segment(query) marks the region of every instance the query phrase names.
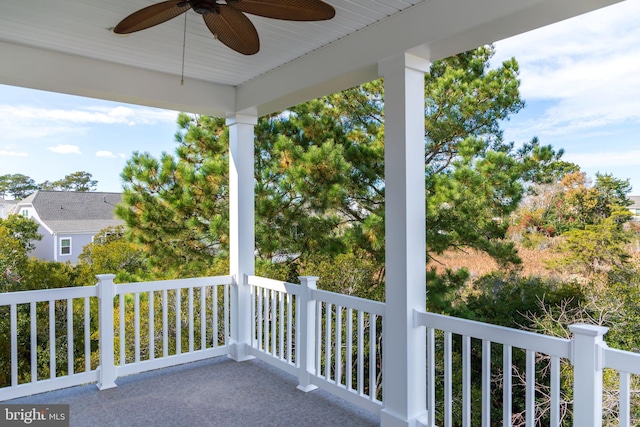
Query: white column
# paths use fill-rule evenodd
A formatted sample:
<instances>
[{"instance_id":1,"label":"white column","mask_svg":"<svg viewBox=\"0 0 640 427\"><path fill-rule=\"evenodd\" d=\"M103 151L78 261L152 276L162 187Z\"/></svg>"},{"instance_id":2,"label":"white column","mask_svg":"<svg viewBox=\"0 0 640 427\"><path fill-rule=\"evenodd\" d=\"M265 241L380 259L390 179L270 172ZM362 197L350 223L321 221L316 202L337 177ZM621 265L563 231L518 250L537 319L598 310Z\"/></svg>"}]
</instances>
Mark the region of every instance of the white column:
<instances>
[{"instance_id":1,"label":"white column","mask_svg":"<svg viewBox=\"0 0 640 427\"><path fill-rule=\"evenodd\" d=\"M381 415L381 426L417 426L426 424L426 333L423 327L413 327L413 310L425 310L426 291L425 286L426 247L425 214L424 73L428 71L430 64L428 60L406 53L379 62L379 74L384 78L385 98L385 184L386 306L383 327L383 373L385 406Z\"/></svg>"},{"instance_id":2,"label":"white column","mask_svg":"<svg viewBox=\"0 0 640 427\"><path fill-rule=\"evenodd\" d=\"M113 303L115 295L115 285L113 281L116 276L113 274L104 274L95 276L99 279L98 285L99 311L99 323L98 327L99 333L99 356L100 360L98 389L102 390L116 387L115 381L116 377L114 355L114 310Z\"/></svg>"},{"instance_id":3,"label":"white column","mask_svg":"<svg viewBox=\"0 0 640 427\"><path fill-rule=\"evenodd\" d=\"M230 248L230 272L234 279L234 283L231 289L231 356L237 361L242 361L254 358L247 353L247 347L250 343L251 308L250 289L246 277L254 274L255 230L254 217L254 127L257 123L257 116L235 114L227 118L226 123L229 127L229 144L230 148L229 165L229 192L230 226L229 244Z\"/></svg>"},{"instance_id":4,"label":"white column","mask_svg":"<svg viewBox=\"0 0 640 427\"><path fill-rule=\"evenodd\" d=\"M603 371L602 348L607 346L603 339L609 328L605 327L583 324L569 325L570 330L574 335L572 353L572 362L574 366L574 386L573 425L583 427L598 427L602 426Z\"/></svg>"}]
</instances>

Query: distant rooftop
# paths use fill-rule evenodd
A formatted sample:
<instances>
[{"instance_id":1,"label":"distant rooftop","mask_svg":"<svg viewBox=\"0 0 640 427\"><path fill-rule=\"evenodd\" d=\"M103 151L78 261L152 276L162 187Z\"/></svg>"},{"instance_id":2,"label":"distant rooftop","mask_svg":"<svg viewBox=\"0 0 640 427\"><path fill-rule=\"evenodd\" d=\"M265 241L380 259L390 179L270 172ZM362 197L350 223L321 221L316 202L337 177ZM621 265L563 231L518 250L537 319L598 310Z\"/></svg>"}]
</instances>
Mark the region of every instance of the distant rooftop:
<instances>
[{"instance_id":1,"label":"distant rooftop","mask_svg":"<svg viewBox=\"0 0 640 427\"><path fill-rule=\"evenodd\" d=\"M43 191L39 190L19 202L20 205L31 204L35 209L41 221L45 223L48 227L57 232L80 231L97 231L106 227L120 225L125 223L116 217L114 211L116 205L122 201L122 194L109 192L81 192L59 191Z\"/></svg>"}]
</instances>

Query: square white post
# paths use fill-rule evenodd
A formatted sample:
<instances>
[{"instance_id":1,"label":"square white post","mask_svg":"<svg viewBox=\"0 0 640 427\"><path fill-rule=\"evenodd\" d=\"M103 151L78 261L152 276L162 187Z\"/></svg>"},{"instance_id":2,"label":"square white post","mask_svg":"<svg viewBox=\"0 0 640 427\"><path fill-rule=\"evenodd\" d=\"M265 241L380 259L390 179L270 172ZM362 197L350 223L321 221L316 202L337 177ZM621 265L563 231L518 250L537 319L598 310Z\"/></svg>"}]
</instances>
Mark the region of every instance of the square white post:
<instances>
[{"instance_id":1,"label":"square white post","mask_svg":"<svg viewBox=\"0 0 640 427\"><path fill-rule=\"evenodd\" d=\"M99 356L100 360L98 389L102 390L117 387L115 382L116 376L114 354L114 311L113 302L115 294L114 274L104 274L95 276L99 279L98 285L99 321L98 331L99 333Z\"/></svg>"},{"instance_id":2,"label":"square white post","mask_svg":"<svg viewBox=\"0 0 640 427\"><path fill-rule=\"evenodd\" d=\"M583 324L569 325L570 331L574 333L572 352L572 362L574 366L574 386L573 425L581 427L602 427L603 370L603 362L602 348L607 346L603 339L604 334L608 333L608 328L599 326Z\"/></svg>"},{"instance_id":3,"label":"square white post","mask_svg":"<svg viewBox=\"0 0 640 427\"><path fill-rule=\"evenodd\" d=\"M426 400L426 333L423 327L413 327L413 311L426 309L425 271L426 263L425 195L424 94L424 73L428 72L430 65L428 60L405 53L379 62L379 74L384 78L385 98L385 190L386 306L383 327L383 389L385 406L381 414L381 426L422 426L427 422Z\"/></svg>"},{"instance_id":4,"label":"square white post","mask_svg":"<svg viewBox=\"0 0 640 427\"><path fill-rule=\"evenodd\" d=\"M229 127L229 185L230 233L229 237L230 255L230 273L234 278L234 282L231 288L231 356L237 361L252 360L253 356L248 355L247 348L250 344L251 326L251 303L250 288L246 280L247 276L254 274L255 230L254 218L255 214L254 197L254 127L257 123L257 116L235 114L226 118L226 123Z\"/></svg>"},{"instance_id":5,"label":"square white post","mask_svg":"<svg viewBox=\"0 0 640 427\"><path fill-rule=\"evenodd\" d=\"M315 301L312 297L312 291L316 289L316 283L319 277L309 276L301 276L301 291L297 303L297 307L300 311L300 326L297 325L296 353L296 357L299 361L298 367L299 371L298 375L299 379L298 389L307 392L314 390L318 387L311 383L311 376L315 374L315 359L316 339L315 330L316 320Z\"/></svg>"}]
</instances>

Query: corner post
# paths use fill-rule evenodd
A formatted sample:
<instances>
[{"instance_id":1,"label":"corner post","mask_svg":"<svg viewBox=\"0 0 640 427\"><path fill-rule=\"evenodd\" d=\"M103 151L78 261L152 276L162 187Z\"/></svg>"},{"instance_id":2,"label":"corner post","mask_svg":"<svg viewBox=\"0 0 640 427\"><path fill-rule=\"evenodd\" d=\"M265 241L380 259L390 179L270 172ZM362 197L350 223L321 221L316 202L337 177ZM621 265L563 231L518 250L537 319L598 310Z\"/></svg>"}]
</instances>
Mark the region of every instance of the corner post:
<instances>
[{"instance_id":1,"label":"corner post","mask_svg":"<svg viewBox=\"0 0 640 427\"><path fill-rule=\"evenodd\" d=\"M235 278L231 290L231 351L231 357L237 361L244 361L254 358L248 354L247 348L250 344L251 334L251 301L250 288L247 282L247 277L254 274L255 231L254 180L254 127L257 123L257 116L252 115L235 114L227 117L226 123L229 128L229 219L230 274Z\"/></svg>"},{"instance_id":2,"label":"corner post","mask_svg":"<svg viewBox=\"0 0 640 427\"><path fill-rule=\"evenodd\" d=\"M602 427L603 370L603 358L602 349L608 347L602 337L608 332L608 328L604 327L584 324L575 324L568 327L574 335L572 346L572 362L574 366L574 403L573 412L574 416L573 425L583 427Z\"/></svg>"},{"instance_id":3,"label":"corner post","mask_svg":"<svg viewBox=\"0 0 640 427\"><path fill-rule=\"evenodd\" d=\"M381 413L381 426L386 427L413 427L425 425L429 420L426 404L426 333L424 327L415 327L413 321L414 310L422 311L426 310L426 247L425 154L424 113L425 109L424 76L430 67L428 52L421 52L419 56L409 53L403 53L381 60L378 65L379 73L384 79L385 103L385 189L386 313L383 323L383 356L384 408Z\"/></svg>"},{"instance_id":4,"label":"corner post","mask_svg":"<svg viewBox=\"0 0 640 427\"><path fill-rule=\"evenodd\" d=\"M299 362L298 373L299 383L297 388L305 392L312 391L318 387L311 383L311 376L315 374L315 351L316 345L315 326L316 322L315 301L312 296L312 291L317 289L316 284L318 277L312 276L300 276L301 286L301 292L299 297L298 306L300 310L300 323L299 334L297 338L297 342L300 346L298 352Z\"/></svg>"},{"instance_id":5,"label":"corner post","mask_svg":"<svg viewBox=\"0 0 640 427\"><path fill-rule=\"evenodd\" d=\"M115 274L103 274L96 276L99 281L97 285L98 289L99 311L99 356L100 360L99 375L99 382L96 386L101 390L117 387L115 382L116 376L114 356L114 310L113 303L116 292L114 281Z\"/></svg>"}]
</instances>

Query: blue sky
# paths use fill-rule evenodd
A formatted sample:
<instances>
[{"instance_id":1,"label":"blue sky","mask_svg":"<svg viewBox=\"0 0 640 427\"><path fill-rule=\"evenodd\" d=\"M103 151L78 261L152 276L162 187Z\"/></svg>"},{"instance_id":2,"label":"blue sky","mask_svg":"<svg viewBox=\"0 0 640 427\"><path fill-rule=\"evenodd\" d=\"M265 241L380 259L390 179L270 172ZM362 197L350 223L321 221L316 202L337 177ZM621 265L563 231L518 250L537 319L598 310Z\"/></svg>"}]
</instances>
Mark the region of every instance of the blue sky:
<instances>
[{"instance_id":1,"label":"blue sky","mask_svg":"<svg viewBox=\"0 0 640 427\"><path fill-rule=\"evenodd\" d=\"M637 23L640 15L640 0L629 0L617 5L496 43L495 64L514 55L520 64L521 91L527 107L504 125L506 140L522 143L537 135L542 143L565 149L565 159L577 163L592 178L596 172L611 173L618 178L629 179L634 189L632 194L640 194L640 27ZM162 151L173 152L175 148L174 140L176 112L122 104L0 85L0 174L21 173L30 176L37 182L57 180L75 171L89 171L98 182L98 191L121 191L120 172L133 151L148 151L157 157Z\"/></svg>"}]
</instances>

